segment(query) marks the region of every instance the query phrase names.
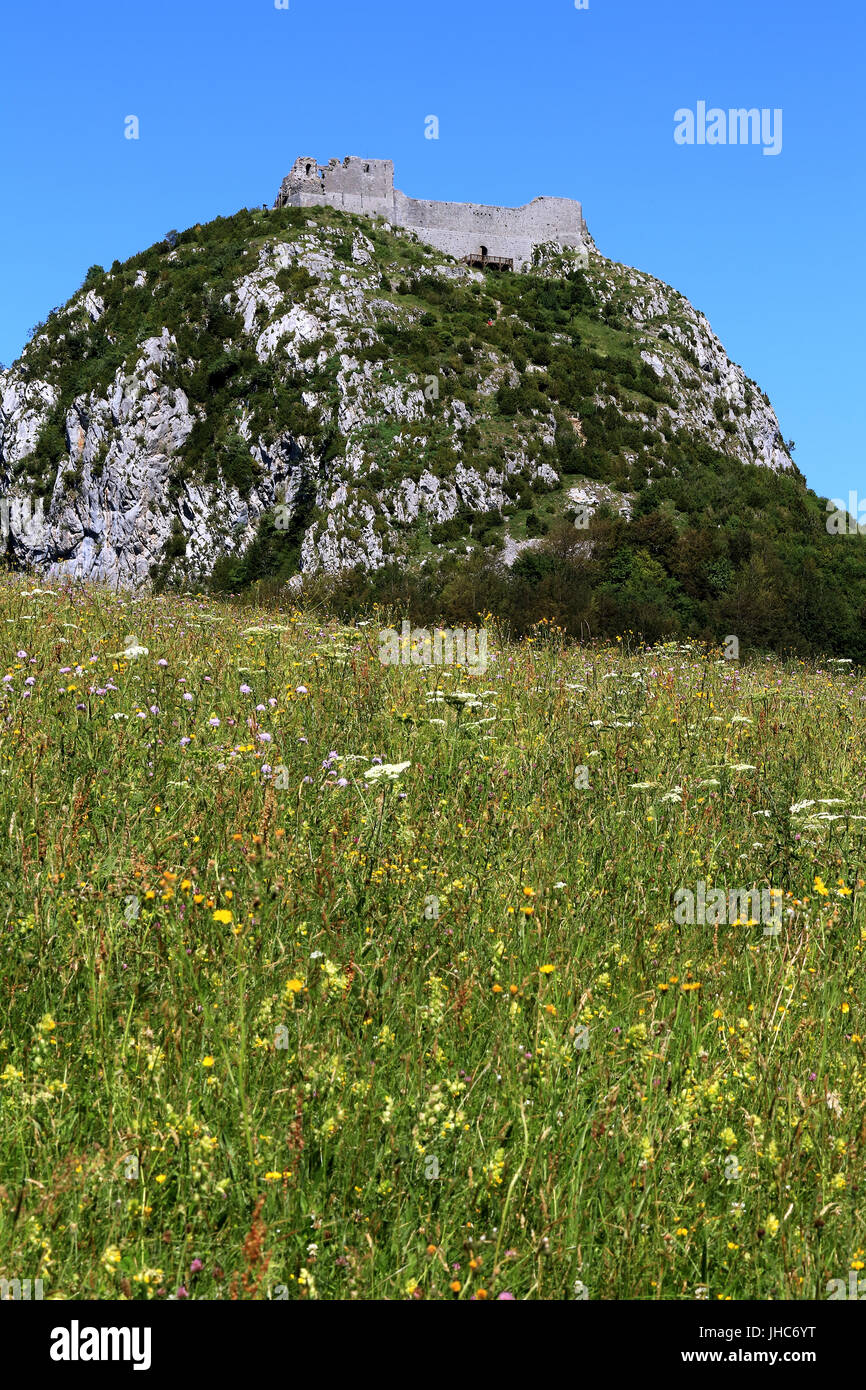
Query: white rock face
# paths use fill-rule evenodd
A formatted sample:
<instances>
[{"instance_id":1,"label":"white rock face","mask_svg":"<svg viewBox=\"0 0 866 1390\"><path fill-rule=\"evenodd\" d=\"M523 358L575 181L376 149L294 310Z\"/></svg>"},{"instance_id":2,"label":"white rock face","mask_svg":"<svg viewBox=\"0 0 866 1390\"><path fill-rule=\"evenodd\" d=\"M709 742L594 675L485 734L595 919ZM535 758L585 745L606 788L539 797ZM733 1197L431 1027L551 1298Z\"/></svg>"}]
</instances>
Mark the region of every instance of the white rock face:
<instances>
[{"instance_id":1,"label":"white rock face","mask_svg":"<svg viewBox=\"0 0 866 1390\"><path fill-rule=\"evenodd\" d=\"M477 466L465 458L464 434L503 384L518 385L521 378L507 356L491 348L476 353L477 407L439 393L439 379L410 373L402 378L365 355L389 323L418 321L419 309L397 309L371 238L354 228L349 256L345 230L314 224L292 240L264 244L255 270L235 280L226 306L242 320L245 345L271 374L272 383L309 380L302 399L320 428L315 436L258 437L243 404L231 426L249 448L253 480L247 497L228 484L183 478L183 446L208 407L194 407L177 381L197 363L179 361L177 342L167 328L142 340L106 388L74 399L62 420L66 449L40 513L11 510L8 549L16 563L38 566L48 577L71 576L133 587L146 585L174 535L187 543L181 569L191 582L208 575L221 555L240 555L255 538L261 517L278 509L301 530L296 536L302 573L330 572L357 564L372 569L401 555L401 535L424 518L431 524L449 521L461 511L494 512L508 502L507 481L516 474L555 487L560 481L548 463L537 460L537 445L554 442L555 417L513 423L495 464ZM676 399L674 410L660 409L673 425L699 431L713 446L776 470L791 467L774 412L760 391L729 359L704 318L673 290L639 271L627 271L593 254L590 277L597 294L638 324L641 356ZM25 466L58 403L58 389L48 381L27 380L26 355L0 377L0 494L32 503ZM83 317L112 337L104 300L91 289L70 302L58 351ZM479 271L442 261L440 254L420 248L426 258L422 272L471 285L485 280ZM280 287L280 272L304 272L318 282L289 295ZM452 457L448 468L438 467L430 453L444 439ZM140 269L134 284L144 290L157 279ZM585 499L597 505L605 490L594 484ZM505 559L512 560L522 546L512 541ZM338 450L324 449L337 429ZM616 503L627 516L628 501Z\"/></svg>"},{"instance_id":2,"label":"white rock face","mask_svg":"<svg viewBox=\"0 0 866 1390\"><path fill-rule=\"evenodd\" d=\"M5 447L13 459L24 458L33 451L43 424L57 400L57 389L45 382L24 383L17 381L12 370L6 373L0 373L0 427Z\"/></svg>"},{"instance_id":3,"label":"white rock face","mask_svg":"<svg viewBox=\"0 0 866 1390\"><path fill-rule=\"evenodd\" d=\"M640 356L673 391L679 405L669 416L675 427L699 431L712 446L724 452L734 452L741 460L766 466L776 471L791 468L791 460L772 407L756 385L750 382L740 367L731 362L704 315L698 312L681 294L645 273L630 270L627 277L628 289L627 312L644 331L645 343ZM599 284L604 302L615 305L624 277L621 268L600 258L603 269ZM698 366L683 361L679 353L664 348L665 341L693 353ZM717 402L725 410L721 421L716 412ZM734 426L733 433L724 430L724 419Z\"/></svg>"},{"instance_id":4,"label":"white rock face","mask_svg":"<svg viewBox=\"0 0 866 1390\"><path fill-rule=\"evenodd\" d=\"M104 312L104 301L91 290L85 295L84 302L84 309L91 321L95 322L99 320Z\"/></svg>"}]
</instances>

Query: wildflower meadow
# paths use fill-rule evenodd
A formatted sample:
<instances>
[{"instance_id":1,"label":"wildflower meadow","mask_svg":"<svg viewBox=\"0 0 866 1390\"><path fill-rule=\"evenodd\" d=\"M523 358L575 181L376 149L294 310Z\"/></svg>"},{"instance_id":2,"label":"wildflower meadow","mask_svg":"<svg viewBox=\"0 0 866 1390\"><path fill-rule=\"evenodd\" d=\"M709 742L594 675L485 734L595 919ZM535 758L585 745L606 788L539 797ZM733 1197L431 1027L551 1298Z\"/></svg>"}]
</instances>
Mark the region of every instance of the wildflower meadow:
<instances>
[{"instance_id":1,"label":"wildflower meadow","mask_svg":"<svg viewBox=\"0 0 866 1390\"><path fill-rule=\"evenodd\" d=\"M824 1300L864 1271L866 1133L864 675L848 662L783 661L683 643L647 648L629 639L581 647L545 621L516 644L483 612L484 666L381 659L380 633L401 631L406 614L373 610L349 627L319 612L196 595L153 597L4 577L0 810L3 893L0 1040L0 1276L41 1281L45 1299Z\"/></svg>"}]
</instances>

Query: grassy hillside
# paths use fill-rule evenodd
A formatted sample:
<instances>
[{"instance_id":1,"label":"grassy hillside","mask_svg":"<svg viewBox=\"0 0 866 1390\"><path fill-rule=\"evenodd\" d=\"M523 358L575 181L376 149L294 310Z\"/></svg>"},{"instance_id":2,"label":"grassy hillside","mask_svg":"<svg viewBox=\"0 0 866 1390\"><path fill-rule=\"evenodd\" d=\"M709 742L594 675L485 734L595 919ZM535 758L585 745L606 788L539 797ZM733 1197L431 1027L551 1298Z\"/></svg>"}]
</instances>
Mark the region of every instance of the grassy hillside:
<instances>
[{"instance_id":1,"label":"grassy hillside","mask_svg":"<svg viewBox=\"0 0 866 1390\"><path fill-rule=\"evenodd\" d=\"M747 648L866 658L866 570L860 538L827 534L825 508L793 465L765 395L728 360L706 321L674 289L592 253L587 268L549 250L534 274L475 274L380 223L328 209L248 211L194 226L111 268L91 267L81 293L41 324L6 380L44 406L32 450L22 451L23 405L7 428L7 487L47 499L52 541L39 546L37 564L56 556L74 565L78 539L151 553L150 576L159 588L201 586L228 593L262 581L277 589L302 568L341 572L329 604L349 617L374 602L397 604L421 621L471 622L479 607L496 610L518 634L551 616L570 634L604 638L631 631L649 640L680 637L716 642L733 632ZM127 482L132 459L144 469L145 512ZM161 413L133 429L143 402L156 400ZM167 344L157 367L142 345L159 340ZM147 474L148 457L166 453L165 471ZM510 574L501 561L515 545L524 550ZM26 548L9 552L14 565L35 563ZM108 533L123 509L122 541L110 542ZM580 496L592 496L592 519L582 515Z\"/></svg>"},{"instance_id":2,"label":"grassy hillside","mask_svg":"<svg viewBox=\"0 0 866 1390\"><path fill-rule=\"evenodd\" d=\"M46 1297L561 1299L817 1298L864 1261L863 845L866 810L860 707L866 683L842 664L763 661L742 667L695 648L567 647L549 622L512 646L490 629L487 671L380 664L377 614L352 627L200 597L127 597L5 578L0 593L6 639L0 809L5 896L0 1033L0 1276L44 1278ZM693 926L676 920L676 893L702 883L727 890L780 889L784 899L779 933L757 920Z\"/></svg>"},{"instance_id":3,"label":"grassy hillside","mask_svg":"<svg viewBox=\"0 0 866 1390\"><path fill-rule=\"evenodd\" d=\"M184 445L176 478L223 478L248 491L256 477L249 450L237 445L237 415L250 418L253 437L291 432L336 457L341 440L323 439L301 398L302 390L320 393L325 413L333 417L340 393L334 335L310 343L306 368L287 380L283 364L262 365L232 299L236 282L254 272L275 243L294 246L314 227L323 254L316 274L297 264L274 274L279 294L271 309L257 307L254 329L258 335L293 305L312 303L311 292L340 285L340 276L376 292L371 327L361 352L383 382L437 376L442 402L460 400L468 408L484 406L477 392L496 361L515 365L518 384L505 384L466 442L474 456L492 450L499 468L503 431L556 403L594 415L592 396L597 389L621 396L627 410L671 399L637 351L633 333L612 309L599 307L586 276L562 258L565 278L490 274L484 284L441 276L443 256L365 219L330 209L283 209L266 212L246 211L189 229L110 269L92 266L83 287L99 296L105 313L94 323L80 300L57 309L36 328L19 366L26 381L56 384L61 397L26 470L46 492L66 448L61 434L65 410L78 396L107 391L118 371L131 372L143 341L167 328L178 343L177 385L202 412L200 426ZM421 427L407 432L426 439L424 458L394 457L388 446L403 424L369 420L368 464L382 473L380 487L406 476L419 478L423 463L451 472L457 460L446 420L433 408ZM604 436L591 429L586 460L590 477L613 472L625 483L630 473L621 446L649 443L612 409ZM353 265L353 234L370 238L374 268ZM578 450L573 430L567 429L561 442L570 463ZM615 416L621 437L611 436Z\"/></svg>"}]
</instances>

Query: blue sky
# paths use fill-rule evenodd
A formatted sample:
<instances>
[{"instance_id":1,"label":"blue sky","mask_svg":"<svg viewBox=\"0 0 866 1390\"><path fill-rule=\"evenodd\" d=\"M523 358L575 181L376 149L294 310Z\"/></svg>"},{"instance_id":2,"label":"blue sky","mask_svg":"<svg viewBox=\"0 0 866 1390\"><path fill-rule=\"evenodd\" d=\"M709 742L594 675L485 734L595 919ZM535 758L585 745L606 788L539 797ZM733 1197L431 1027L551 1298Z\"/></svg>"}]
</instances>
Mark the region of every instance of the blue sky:
<instances>
[{"instance_id":1,"label":"blue sky","mask_svg":"<svg viewBox=\"0 0 866 1390\"><path fill-rule=\"evenodd\" d=\"M826 496L866 495L862 418L864 366L864 174L862 120L866 35L862 0L817 5L801 0L592 0L580 11L571 0L498 0L475 6L452 0L291 0L286 10L267 0L152 0L142 6L95 0L6 0L0 160L0 360L8 365L20 352L31 326L78 288L89 265L128 257L176 228L272 200L295 155L392 157L399 187L412 196L512 205L542 194L578 197L600 251L670 282L705 313L733 359L767 391L809 484ZM760 146L676 145L674 113L703 101L710 107L782 108L782 153L765 156ZM128 115L140 119L140 139L123 138ZM439 117L439 140L424 138L428 115Z\"/></svg>"}]
</instances>

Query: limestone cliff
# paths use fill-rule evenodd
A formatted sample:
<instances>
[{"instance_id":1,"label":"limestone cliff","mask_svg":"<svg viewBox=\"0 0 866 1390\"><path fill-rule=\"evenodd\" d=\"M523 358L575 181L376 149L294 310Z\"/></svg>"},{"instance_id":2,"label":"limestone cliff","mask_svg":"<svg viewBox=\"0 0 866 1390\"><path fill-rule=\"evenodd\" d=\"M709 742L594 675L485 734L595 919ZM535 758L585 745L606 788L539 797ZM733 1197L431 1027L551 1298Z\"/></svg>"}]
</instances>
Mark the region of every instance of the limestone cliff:
<instances>
[{"instance_id":1,"label":"limestone cliff","mask_svg":"<svg viewBox=\"0 0 866 1390\"><path fill-rule=\"evenodd\" d=\"M413 232L331 208L284 208L235 215L176 235L106 272L95 266L82 290L40 326L16 363L0 375L0 493L32 503L29 517L9 505L8 559L46 572L132 585L154 578L201 582L220 562L267 541L262 562L284 575L376 566L400 556L421 563L437 547L485 543L510 555L527 540L534 496L547 495L566 515L603 495L627 513L634 488L650 487L695 440L746 464L787 470L792 464L769 400L728 357L706 320L677 292L648 275L611 263L591 247L583 269L580 250L541 245L533 274L481 273L420 242Z\"/></svg>"}]
</instances>

